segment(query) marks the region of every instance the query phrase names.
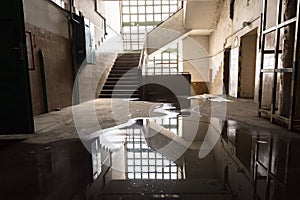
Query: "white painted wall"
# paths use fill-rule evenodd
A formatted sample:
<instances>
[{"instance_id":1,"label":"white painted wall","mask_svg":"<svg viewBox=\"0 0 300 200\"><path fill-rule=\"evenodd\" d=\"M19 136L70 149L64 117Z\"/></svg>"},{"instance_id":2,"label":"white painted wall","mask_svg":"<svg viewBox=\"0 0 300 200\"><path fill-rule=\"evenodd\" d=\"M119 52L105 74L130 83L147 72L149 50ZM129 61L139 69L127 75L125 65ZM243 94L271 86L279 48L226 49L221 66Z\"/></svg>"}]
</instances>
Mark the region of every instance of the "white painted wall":
<instances>
[{"instance_id":1,"label":"white painted wall","mask_svg":"<svg viewBox=\"0 0 300 200\"><path fill-rule=\"evenodd\" d=\"M121 19L120 6L120 2L118 1L104 1L105 13L105 17L107 21L106 21L107 23L115 32L120 33L121 31ZM109 38L112 36L108 35L108 39Z\"/></svg>"},{"instance_id":2,"label":"white painted wall","mask_svg":"<svg viewBox=\"0 0 300 200\"><path fill-rule=\"evenodd\" d=\"M123 45L123 40L121 34L121 19L120 6L120 2L118 1L103 1L105 9L105 15L107 26L107 31L108 35L106 35L103 45L100 47L100 51L105 53L109 52L114 53L120 53L124 52Z\"/></svg>"}]
</instances>

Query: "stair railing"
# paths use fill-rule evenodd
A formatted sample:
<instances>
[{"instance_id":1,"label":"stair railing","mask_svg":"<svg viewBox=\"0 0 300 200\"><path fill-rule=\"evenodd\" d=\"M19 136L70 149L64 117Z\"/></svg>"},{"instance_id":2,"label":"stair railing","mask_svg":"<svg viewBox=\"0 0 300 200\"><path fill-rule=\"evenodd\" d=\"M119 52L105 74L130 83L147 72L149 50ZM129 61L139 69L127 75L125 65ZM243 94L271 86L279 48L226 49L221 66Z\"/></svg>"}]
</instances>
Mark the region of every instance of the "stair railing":
<instances>
[{"instance_id":1,"label":"stair railing","mask_svg":"<svg viewBox=\"0 0 300 200\"><path fill-rule=\"evenodd\" d=\"M138 68L138 79L139 95L140 99L142 99L144 98L143 89L143 76L145 73L146 68L148 61L147 43L147 31L146 31L144 36L143 47L141 52L140 57Z\"/></svg>"},{"instance_id":2,"label":"stair railing","mask_svg":"<svg viewBox=\"0 0 300 200\"><path fill-rule=\"evenodd\" d=\"M140 57L139 64L138 68L142 70L142 72L145 68L145 66L148 60L147 45L147 32L145 32L144 37L143 45L143 49L142 49Z\"/></svg>"},{"instance_id":3,"label":"stair railing","mask_svg":"<svg viewBox=\"0 0 300 200\"><path fill-rule=\"evenodd\" d=\"M165 22L163 20L162 22L158 24L149 31L145 31L144 37L143 46L140 57L138 68L138 82L140 100L144 98L143 89L143 75L147 74L146 73L146 67L148 62L147 39L148 34L155 29ZM177 13L184 8L184 1L182 1L182 3L178 10L171 15L170 14L169 18L173 16Z\"/></svg>"}]
</instances>

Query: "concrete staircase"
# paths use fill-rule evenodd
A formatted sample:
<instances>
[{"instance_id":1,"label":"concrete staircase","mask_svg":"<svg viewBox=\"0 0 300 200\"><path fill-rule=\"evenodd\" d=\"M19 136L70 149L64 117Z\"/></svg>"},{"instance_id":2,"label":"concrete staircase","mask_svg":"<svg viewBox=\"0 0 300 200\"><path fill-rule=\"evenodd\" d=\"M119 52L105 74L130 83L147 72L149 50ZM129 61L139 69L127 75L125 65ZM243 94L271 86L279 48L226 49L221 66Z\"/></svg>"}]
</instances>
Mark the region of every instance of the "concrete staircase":
<instances>
[{"instance_id":1,"label":"concrete staircase","mask_svg":"<svg viewBox=\"0 0 300 200\"><path fill-rule=\"evenodd\" d=\"M139 98L138 89L137 91L138 85L138 68L140 56L140 53L126 53L118 56L103 87L101 92L98 98Z\"/></svg>"}]
</instances>

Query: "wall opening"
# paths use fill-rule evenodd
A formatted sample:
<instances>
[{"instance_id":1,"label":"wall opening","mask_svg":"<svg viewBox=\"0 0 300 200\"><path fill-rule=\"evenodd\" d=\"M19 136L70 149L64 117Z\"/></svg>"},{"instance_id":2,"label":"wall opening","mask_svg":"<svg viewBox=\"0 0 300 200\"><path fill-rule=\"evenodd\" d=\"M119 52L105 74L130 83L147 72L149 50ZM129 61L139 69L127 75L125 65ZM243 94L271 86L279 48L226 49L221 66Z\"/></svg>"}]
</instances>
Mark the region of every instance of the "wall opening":
<instances>
[{"instance_id":1,"label":"wall opening","mask_svg":"<svg viewBox=\"0 0 300 200\"><path fill-rule=\"evenodd\" d=\"M230 63L230 52L231 48L226 48L224 52L224 63L223 78L224 94L229 94L229 79Z\"/></svg>"},{"instance_id":2,"label":"wall opening","mask_svg":"<svg viewBox=\"0 0 300 200\"><path fill-rule=\"evenodd\" d=\"M254 29L254 30L241 37L240 52L239 76L238 89L238 97L241 98L247 98L254 99L255 81L256 56L257 42L257 29Z\"/></svg>"}]
</instances>

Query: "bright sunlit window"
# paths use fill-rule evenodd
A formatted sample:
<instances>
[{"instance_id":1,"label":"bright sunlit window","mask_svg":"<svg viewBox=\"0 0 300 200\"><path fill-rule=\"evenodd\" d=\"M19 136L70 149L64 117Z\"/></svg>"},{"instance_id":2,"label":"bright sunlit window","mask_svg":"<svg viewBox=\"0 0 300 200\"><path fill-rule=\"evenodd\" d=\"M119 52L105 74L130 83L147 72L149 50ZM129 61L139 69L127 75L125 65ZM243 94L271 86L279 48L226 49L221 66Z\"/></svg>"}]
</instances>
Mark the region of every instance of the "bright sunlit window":
<instances>
[{"instance_id":1,"label":"bright sunlit window","mask_svg":"<svg viewBox=\"0 0 300 200\"><path fill-rule=\"evenodd\" d=\"M124 50L138 50L143 48L143 44L145 31L148 31L161 22L177 11L182 5L181 1L169 0L138 0L140 1L132 0L121 0L122 10L122 31L124 39ZM135 35L132 38L131 35Z\"/></svg>"},{"instance_id":2,"label":"bright sunlit window","mask_svg":"<svg viewBox=\"0 0 300 200\"><path fill-rule=\"evenodd\" d=\"M65 1L63 0L50 0L62 8L65 8Z\"/></svg>"}]
</instances>

